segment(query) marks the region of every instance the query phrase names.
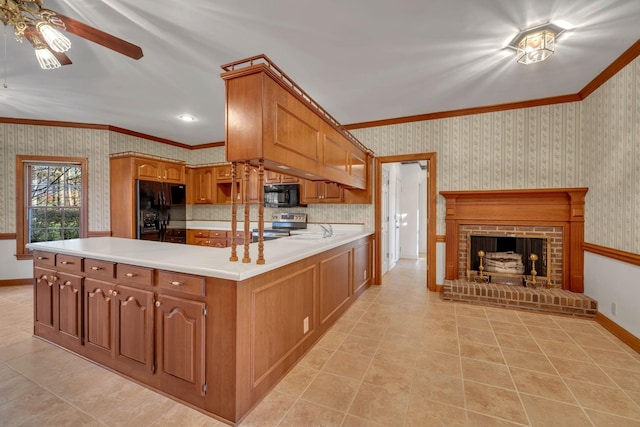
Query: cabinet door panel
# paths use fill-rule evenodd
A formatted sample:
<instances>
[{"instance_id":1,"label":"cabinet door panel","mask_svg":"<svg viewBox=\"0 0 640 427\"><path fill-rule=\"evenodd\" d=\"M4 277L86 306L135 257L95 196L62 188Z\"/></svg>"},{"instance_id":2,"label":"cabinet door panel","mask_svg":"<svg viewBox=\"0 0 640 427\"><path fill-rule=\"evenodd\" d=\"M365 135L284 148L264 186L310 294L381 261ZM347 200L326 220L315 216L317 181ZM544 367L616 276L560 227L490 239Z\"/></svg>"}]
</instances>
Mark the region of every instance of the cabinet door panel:
<instances>
[{"instance_id":1,"label":"cabinet door panel","mask_svg":"<svg viewBox=\"0 0 640 427\"><path fill-rule=\"evenodd\" d=\"M36 278L34 292L34 312L36 328L39 326L44 326L50 328L54 328L54 303L55 297L54 292L55 272L52 270L35 267L34 272Z\"/></svg>"},{"instance_id":2,"label":"cabinet door panel","mask_svg":"<svg viewBox=\"0 0 640 427\"><path fill-rule=\"evenodd\" d=\"M82 345L82 287L83 277L62 273L58 273L58 298L59 302L58 307L58 331L61 333L64 340L69 340L76 345Z\"/></svg>"},{"instance_id":3,"label":"cabinet door panel","mask_svg":"<svg viewBox=\"0 0 640 427\"><path fill-rule=\"evenodd\" d=\"M163 163L162 166L163 170L162 179L167 182L178 183L185 183L185 167L184 165L169 163Z\"/></svg>"},{"instance_id":4,"label":"cabinet door panel","mask_svg":"<svg viewBox=\"0 0 640 427\"><path fill-rule=\"evenodd\" d=\"M117 286L116 290L117 294L116 333L116 357L119 363L127 364L137 370L143 367L148 371L153 371L153 292L131 288L126 286Z\"/></svg>"},{"instance_id":5,"label":"cabinet door panel","mask_svg":"<svg viewBox=\"0 0 640 427\"><path fill-rule=\"evenodd\" d=\"M158 363L157 373L160 377L162 388L169 387L177 392L176 395L189 401L193 401L193 396L204 396L205 368L205 330L204 303L162 295L158 295L157 332L158 345L157 358Z\"/></svg>"},{"instance_id":6,"label":"cabinet door panel","mask_svg":"<svg viewBox=\"0 0 640 427\"><path fill-rule=\"evenodd\" d=\"M113 285L109 283L93 279L87 278L85 281L85 290L84 294L85 302L85 331L86 349L93 357L108 356L109 360L113 357L114 348L115 332L113 326Z\"/></svg>"}]
</instances>

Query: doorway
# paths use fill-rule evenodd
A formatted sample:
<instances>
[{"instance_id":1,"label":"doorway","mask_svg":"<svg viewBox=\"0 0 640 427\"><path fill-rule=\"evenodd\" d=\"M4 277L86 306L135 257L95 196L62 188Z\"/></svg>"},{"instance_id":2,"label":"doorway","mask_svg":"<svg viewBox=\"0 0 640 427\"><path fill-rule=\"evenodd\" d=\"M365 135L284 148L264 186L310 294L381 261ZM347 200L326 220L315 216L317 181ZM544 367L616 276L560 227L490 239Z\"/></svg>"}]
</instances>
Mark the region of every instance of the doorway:
<instances>
[{"instance_id":1,"label":"doorway","mask_svg":"<svg viewBox=\"0 0 640 427\"><path fill-rule=\"evenodd\" d=\"M425 251L426 281L425 285L429 291L436 291L436 180L436 153L418 153L406 155L384 156L376 158L376 176L379 182L375 196L375 228L376 232L375 257L377 284L381 284L383 270L391 268L387 252L392 243L389 238L390 230L394 223L389 217L389 187L384 181L386 174L383 170L382 165L388 163L399 163L418 162L425 165L427 172L426 180L421 189L421 193L425 193L423 197L418 197L419 202L427 205L421 211L426 213L426 218L421 218L421 223L426 225L420 228L420 233L425 233L427 237L423 235L426 246Z\"/></svg>"}]
</instances>

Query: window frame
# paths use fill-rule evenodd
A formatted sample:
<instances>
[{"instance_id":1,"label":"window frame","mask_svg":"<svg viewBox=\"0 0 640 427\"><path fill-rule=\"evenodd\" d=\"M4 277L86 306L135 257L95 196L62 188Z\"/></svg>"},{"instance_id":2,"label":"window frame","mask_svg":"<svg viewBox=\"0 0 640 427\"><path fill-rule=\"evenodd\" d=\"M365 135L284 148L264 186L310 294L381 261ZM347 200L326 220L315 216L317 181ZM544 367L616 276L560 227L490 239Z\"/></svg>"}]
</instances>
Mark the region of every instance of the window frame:
<instances>
[{"instance_id":1,"label":"window frame","mask_svg":"<svg viewBox=\"0 0 640 427\"><path fill-rule=\"evenodd\" d=\"M27 204L27 190L28 192L26 170L28 169L27 164L70 164L79 165L81 169L81 188L80 229L80 238L86 238L88 234L88 159L79 157L40 156L22 155L16 155L16 259L21 260L32 259L32 253L25 246L29 240L28 234L29 232L27 215L28 213Z\"/></svg>"}]
</instances>

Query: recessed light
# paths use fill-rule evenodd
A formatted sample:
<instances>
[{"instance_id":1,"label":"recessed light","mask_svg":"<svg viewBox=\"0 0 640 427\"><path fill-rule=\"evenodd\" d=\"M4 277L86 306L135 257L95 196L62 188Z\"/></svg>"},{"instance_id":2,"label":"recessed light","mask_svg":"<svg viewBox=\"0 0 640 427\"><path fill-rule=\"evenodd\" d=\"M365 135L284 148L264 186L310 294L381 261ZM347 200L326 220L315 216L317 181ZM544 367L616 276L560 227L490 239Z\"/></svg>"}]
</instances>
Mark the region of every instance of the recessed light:
<instances>
[{"instance_id":1,"label":"recessed light","mask_svg":"<svg viewBox=\"0 0 640 427\"><path fill-rule=\"evenodd\" d=\"M277 167L281 169L286 170L290 169L290 167L283 165L278 165Z\"/></svg>"},{"instance_id":2,"label":"recessed light","mask_svg":"<svg viewBox=\"0 0 640 427\"><path fill-rule=\"evenodd\" d=\"M193 116L189 114L182 114L178 116L179 119L186 122L191 122L196 120L197 119Z\"/></svg>"}]
</instances>

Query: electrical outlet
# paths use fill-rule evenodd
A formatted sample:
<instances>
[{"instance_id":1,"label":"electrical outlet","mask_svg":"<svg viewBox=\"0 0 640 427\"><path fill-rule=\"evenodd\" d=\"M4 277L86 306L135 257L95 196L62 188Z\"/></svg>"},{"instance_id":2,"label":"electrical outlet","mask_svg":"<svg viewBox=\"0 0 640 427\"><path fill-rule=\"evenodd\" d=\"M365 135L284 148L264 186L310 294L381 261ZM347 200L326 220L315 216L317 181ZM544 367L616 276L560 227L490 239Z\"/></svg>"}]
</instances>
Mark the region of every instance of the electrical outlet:
<instances>
[{"instance_id":1,"label":"electrical outlet","mask_svg":"<svg viewBox=\"0 0 640 427\"><path fill-rule=\"evenodd\" d=\"M304 318L303 323L303 334L306 334L309 330L309 318L308 316Z\"/></svg>"},{"instance_id":2,"label":"electrical outlet","mask_svg":"<svg viewBox=\"0 0 640 427\"><path fill-rule=\"evenodd\" d=\"M611 311L612 315L616 315L617 305L615 302L612 302L611 305Z\"/></svg>"},{"instance_id":3,"label":"electrical outlet","mask_svg":"<svg viewBox=\"0 0 640 427\"><path fill-rule=\"evenodd\" d=\"M366 268L363 272L363 280L366 280L367 278L367 272Z\"/></svg>"}]
</instances>

